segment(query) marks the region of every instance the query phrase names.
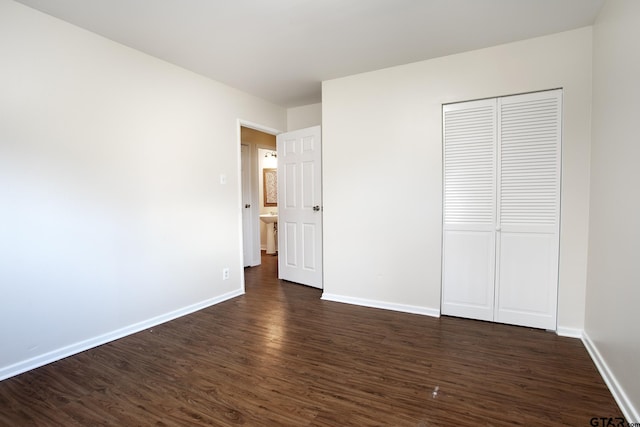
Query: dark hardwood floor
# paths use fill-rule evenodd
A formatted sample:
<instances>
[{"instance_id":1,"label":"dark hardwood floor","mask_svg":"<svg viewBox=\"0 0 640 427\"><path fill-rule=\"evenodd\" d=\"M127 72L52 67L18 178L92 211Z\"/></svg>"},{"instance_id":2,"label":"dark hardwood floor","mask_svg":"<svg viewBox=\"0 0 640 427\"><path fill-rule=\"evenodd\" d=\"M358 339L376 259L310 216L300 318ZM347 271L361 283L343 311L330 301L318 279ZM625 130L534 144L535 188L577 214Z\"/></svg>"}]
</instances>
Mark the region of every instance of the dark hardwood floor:
<instances>
[{"instance_id":1,"label":"dark hardwood floor","mask_svg":"<svg viewBox=\"0 0 640 427\"><path fill-rule=\"evenodd\" d=\"M129 426L180 426L184 425L249 426L489 426L512 425L533 426L556 425L589 426L591 417L622 417L620 411L580 341L539 330L444 317L439 319L321 301L319 290L276 280L276 257L263 255L263 266L246 269L246 295L0 382L0 426L83 426L106 425Z\"/></svg>"}]
</instances>

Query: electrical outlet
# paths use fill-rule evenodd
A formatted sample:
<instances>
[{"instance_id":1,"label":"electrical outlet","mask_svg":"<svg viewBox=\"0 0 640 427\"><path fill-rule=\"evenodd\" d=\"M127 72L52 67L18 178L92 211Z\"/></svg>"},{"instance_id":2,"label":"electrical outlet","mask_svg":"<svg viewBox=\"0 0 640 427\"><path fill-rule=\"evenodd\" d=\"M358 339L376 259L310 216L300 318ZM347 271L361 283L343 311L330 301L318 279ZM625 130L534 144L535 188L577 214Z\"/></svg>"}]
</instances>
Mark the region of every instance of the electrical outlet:
<instances>
[{"instance_id":1,"label":"electrical outlet","mask_svg":"<svg viewBox=\"0 0 640 427\"><path fill-rule=\"evenodd\" d=\"M228 280L230 276L230 269L228 268L223 268L222 272L222 276L223 280Z\"/></svg>"}]
</instances>

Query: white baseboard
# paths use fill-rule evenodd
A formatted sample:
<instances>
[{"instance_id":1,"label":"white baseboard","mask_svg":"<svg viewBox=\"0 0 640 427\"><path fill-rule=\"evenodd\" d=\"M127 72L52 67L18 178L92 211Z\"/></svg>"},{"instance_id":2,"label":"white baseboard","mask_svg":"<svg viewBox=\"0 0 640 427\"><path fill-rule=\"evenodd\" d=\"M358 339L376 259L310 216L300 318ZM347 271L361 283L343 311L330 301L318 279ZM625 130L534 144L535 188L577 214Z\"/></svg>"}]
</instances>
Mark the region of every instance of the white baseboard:
<instances>
[{"instance_id":1,"label":"white baseboard","mask_svg":"<svg viewBox=\"0 0 640 427\"><path fill-rule=\"evenodd\" d=\"M556 334L560 336L581 339L583 338L583 329L559 327L561 326L559 326L556 331Z\"/></svg>"},{"instance_id":2,"label":"white baseboard","mask_svg":"<svg viewBox=\"0 0 640 427\"><path fill-rule=\"evenodd\" d=\"M241 288L210 299L202 301L192 305L139 322L111 332L54 350L49 352L14 364L0 369L0 381L73 355L141 331L192 313L238 296L245 293Z\"/></svg>"},{"instance_id":3,"label":"white baseboard","mask_svg":"<svg viewBox=\"0 0 640 427\"><path fill-rule=\"evenodd\" d=\"M628 423L640 423L640 412L634 407L633 403L626 394L609 368L606 362L591 339L586 332L583 332L582 340L587 350L601 375L626 419ZM605 413L603 416L607 416Z\"/></svg>"},{"instance_id":4,"label":"white baseboard","mask_svg":"<svg viewBox=\"0 0 640 427\"><path fill-rule=\"evenodd\" d=\"M325 292L320 299L336 302L362 306L373 308L377 308L408 313L424 315L434 317L440 317L440 310L416 306L384 302L382 301L343 296L334 294L329 294Z\"/></svg>"}]
</instances>

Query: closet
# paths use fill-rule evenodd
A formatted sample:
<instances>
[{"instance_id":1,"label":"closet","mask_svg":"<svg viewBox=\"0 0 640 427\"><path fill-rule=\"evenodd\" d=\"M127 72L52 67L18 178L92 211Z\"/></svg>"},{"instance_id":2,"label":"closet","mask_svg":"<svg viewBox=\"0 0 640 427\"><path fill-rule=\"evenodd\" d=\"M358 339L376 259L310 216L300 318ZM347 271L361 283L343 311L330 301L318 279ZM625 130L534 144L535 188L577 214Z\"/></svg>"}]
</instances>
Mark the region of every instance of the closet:
<instances>
[{"instance_id":1,"label":"closet","mask_svg":"<svg viewBox=\"0 0 640 427\"><path fill-rule=\"evenodd\" d=\"M442 314L554 330L556 326L558 274L562 118L562 89L443 105L443 243Z\"/></svg>"}]
</instances>

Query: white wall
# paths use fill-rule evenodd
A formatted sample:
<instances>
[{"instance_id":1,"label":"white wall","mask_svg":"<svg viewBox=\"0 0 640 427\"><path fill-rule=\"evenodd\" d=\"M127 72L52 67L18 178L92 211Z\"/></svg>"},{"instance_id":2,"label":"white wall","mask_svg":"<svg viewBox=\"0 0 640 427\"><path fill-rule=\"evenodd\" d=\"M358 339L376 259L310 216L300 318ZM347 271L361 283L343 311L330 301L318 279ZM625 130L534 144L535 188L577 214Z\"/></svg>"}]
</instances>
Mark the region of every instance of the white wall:
<instances>
[{"instance_id":1,"label":"white wall","mask_svg":"<svg viewBox=\"0 0 640 427\"><path fill-rule=\"evenodd\" d=\"M297 107L287 109L287 131L291 131L314 126L321 125L322 119L322 104L318 103Z\"/></svg>"},{"instance_id":2,"label":"white wall","mask_svg":"<svg viewBox=\"0 0 640 427\"><path fill-rule=\"evenodd\" d=\"M637 316L640 305L640 138L638 128L640 109L640 52L637 47L640 36L640 3L636 0L607 1L594 27L593 115L592 140L590 224L589 231L589 260L585 331L586 339L604 374L630 422L640 422L640 323Z\"/></svg>"},{"instance_id":3,"label":"white wall","mask_svg":"<svg viewBox=\"0 0 640 427\"><path fill-rule=\"evenodd\" d=\"M120 45L9 0L0 0L0 227L0 379L73 352L243 292L240 216L238 118L278 129L286 128L286 110ZM222 267L231 268L231 279L222 282ZM226 174L227 185L220 184L220 174Z\"/></svg>"},{"instance_id":4,"label":"white wall","mask_svg":"<svg viewBox=\"0 0 640 427\"><path fill-rule=\"evenodd\" d=\"M446 103L562 87L564 92L563 172L558 322L561 333L578 334L583 329L587 251L591 78L591 27L573 31L323 82L322 112L323 130L324 252L324 292L330 296L410 311L438 314L440 307L441 273L442 191L441 104Z\"/></svg>"}]
</instances>

